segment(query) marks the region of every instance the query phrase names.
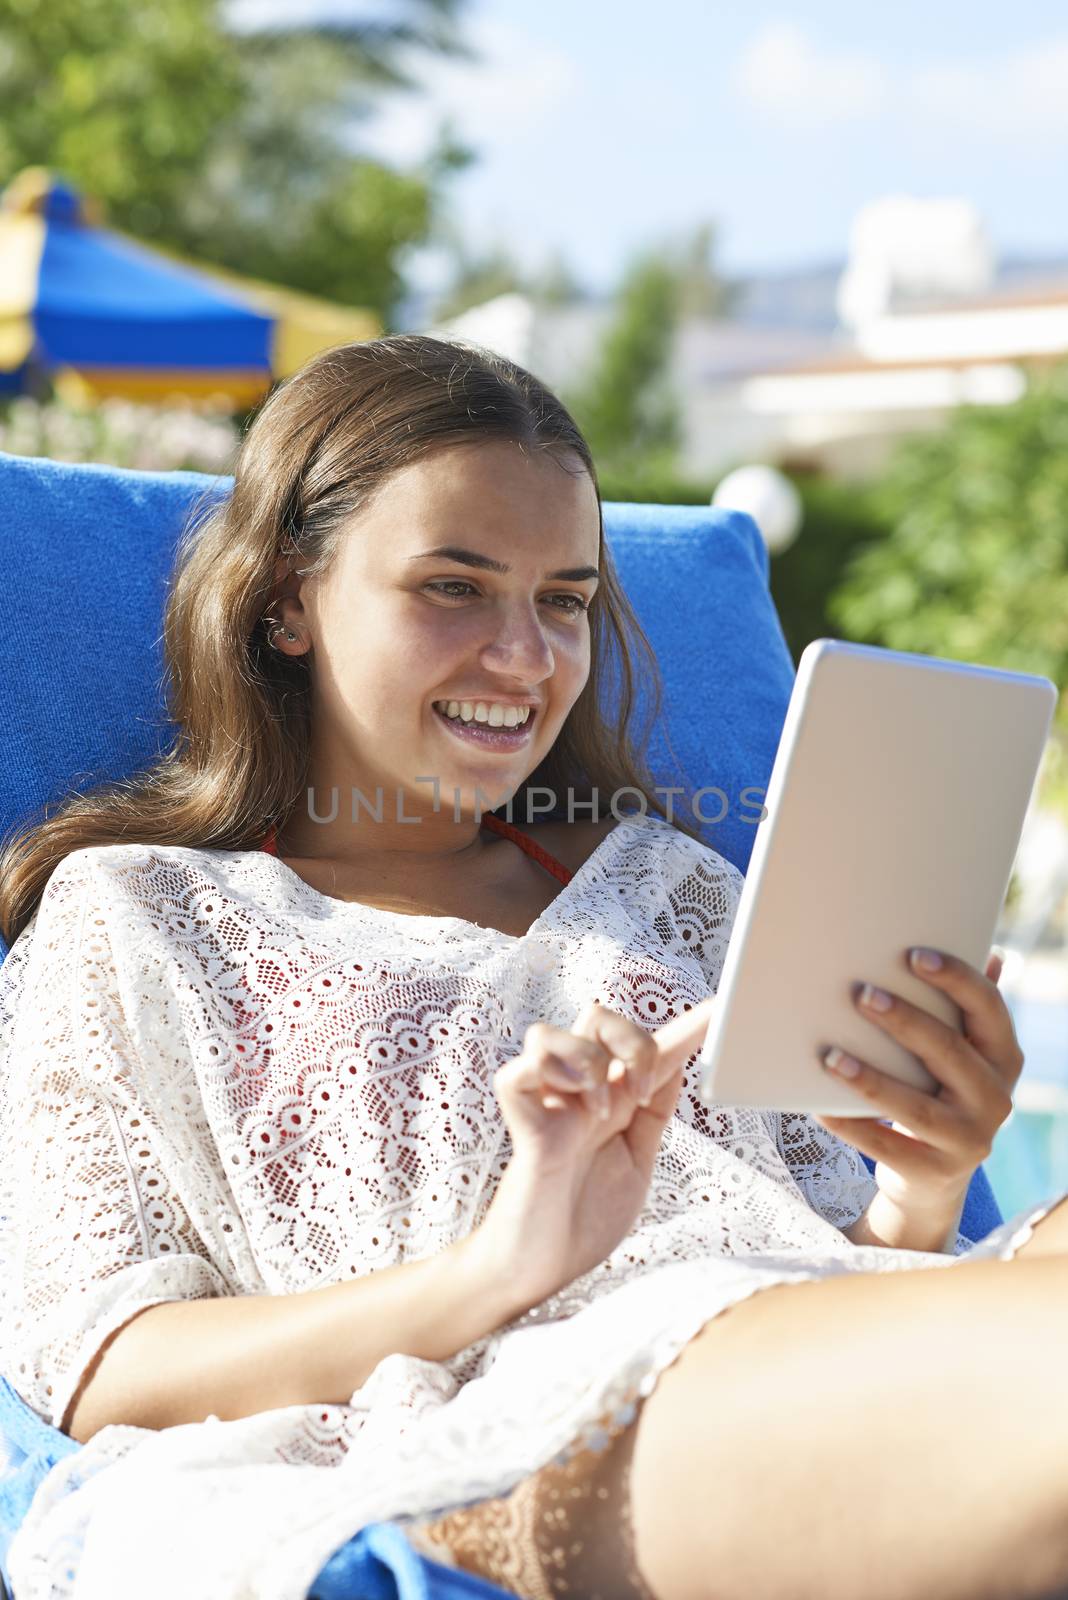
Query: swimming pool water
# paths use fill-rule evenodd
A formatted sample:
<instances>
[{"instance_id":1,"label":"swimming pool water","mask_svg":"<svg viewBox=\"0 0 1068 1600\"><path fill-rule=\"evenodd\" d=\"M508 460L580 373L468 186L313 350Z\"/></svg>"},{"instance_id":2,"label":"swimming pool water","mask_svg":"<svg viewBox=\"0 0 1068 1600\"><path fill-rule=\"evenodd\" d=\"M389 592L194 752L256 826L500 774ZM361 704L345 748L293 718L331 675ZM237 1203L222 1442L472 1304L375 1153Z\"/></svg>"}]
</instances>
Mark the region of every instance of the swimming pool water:
<instances>
[{"instance_id":1,"label":"swimming pool water","mask_svg":"<svg viewBox=\"0 0 1068 1600\"><path fill-rule=\"evenodd\" d=\"M1048 1197L1054 1190L1068 1183L1068 1002L1019 998L1005 995L1026 1064L1014 1092L1014 1110L995 1138L993 1149L984 1166L1004 1218Z\"/></svg>"}]
</instances>

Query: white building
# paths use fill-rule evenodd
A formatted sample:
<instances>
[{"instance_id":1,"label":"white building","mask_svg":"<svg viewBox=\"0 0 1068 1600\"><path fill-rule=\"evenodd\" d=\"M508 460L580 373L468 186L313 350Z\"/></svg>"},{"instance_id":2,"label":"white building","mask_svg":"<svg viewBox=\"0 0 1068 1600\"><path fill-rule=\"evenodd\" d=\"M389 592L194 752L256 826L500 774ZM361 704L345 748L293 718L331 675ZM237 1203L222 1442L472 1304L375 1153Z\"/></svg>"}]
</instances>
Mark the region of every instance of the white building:
<instances>
[{"instance_id":1,"label":"white building","mask_svg":"<svg viewBox=\"0 0 1068 1600\"><path fill-rule=\"evenodd\" d=\"M1068 359L1068 276L998 289L991 247L975 209L959 200L932 201L893 195L861 210L852 229L850 258L837 286L838 333L829 335L727 320L690 320L678 331L673 358L673 382L684 421L679 471L688 478L712 481L742 461L791 462L859 478L881 470L899 436L938 428L961 403L1003 405L1019 398L1030 366ZM506 294L470 310L436 331L493 347L528 367L565 398L593 362L613 310L609 304L539 307L521 294Z\"/></svg>"},{"instance_id":2,"label":"white building","mask_svg":"<svg viewBox=\"0 0 1068 1600\"><path fill-rule=\"evenodd\" d=\"M750 372L739 386L735 401L745 414L760 418L777 438L780 458L801 459L839 474L863 476L882 468L898 436L939 428L953 409L963 403L1002 405L1017 399L1024 390L1028 369L1068 359L1068 281L1060 280L1023 291L1016 289L922 305L874 317L857 330L853 344L771 370Z\"/></svg>"},{"instance_id":3,"label":"white building","mask_svg":"<svg viewBox=\"0 0 1068 1600\"><path fill-rule=\"evenodd\" d=\"M691 319L678 331L673 358L672 383L679 400L683 426L679 466L681 475L713 479L730 465L756 456L763 458L778 452L782 430L779 418L747 410L740 398L740 388L750 375L818 356L827 349L825 338L788 329L760 329L729 321ZM540 308L524 295L508 292L426 331L444 337L465 339L494 350L528 368L564 399L589 372L612 317L612 305L605 303Z\"/></svg>"}]
</instances>

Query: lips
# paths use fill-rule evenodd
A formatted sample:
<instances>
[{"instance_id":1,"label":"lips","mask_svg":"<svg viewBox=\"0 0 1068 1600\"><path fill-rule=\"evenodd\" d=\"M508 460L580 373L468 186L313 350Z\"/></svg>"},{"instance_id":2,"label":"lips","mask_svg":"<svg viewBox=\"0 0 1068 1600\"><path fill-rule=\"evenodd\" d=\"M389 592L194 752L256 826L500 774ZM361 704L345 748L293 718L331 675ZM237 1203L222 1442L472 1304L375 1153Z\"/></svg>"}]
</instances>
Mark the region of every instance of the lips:
<instances>
[{"instance_id":1,"label":"lips","mask_svg":"<svg viewBox=\"0 0 1068 1600\"><path fill-rule=\"evenodd\" d=\"M533 707L526 722L514 728L494 727L487 723L463 722L459 719L450 718L436 706L432 706L433 712L455 739L478 746L487 751L511 752L521 749L529 742L538 711Z\"/></svg>"}]
</instances>

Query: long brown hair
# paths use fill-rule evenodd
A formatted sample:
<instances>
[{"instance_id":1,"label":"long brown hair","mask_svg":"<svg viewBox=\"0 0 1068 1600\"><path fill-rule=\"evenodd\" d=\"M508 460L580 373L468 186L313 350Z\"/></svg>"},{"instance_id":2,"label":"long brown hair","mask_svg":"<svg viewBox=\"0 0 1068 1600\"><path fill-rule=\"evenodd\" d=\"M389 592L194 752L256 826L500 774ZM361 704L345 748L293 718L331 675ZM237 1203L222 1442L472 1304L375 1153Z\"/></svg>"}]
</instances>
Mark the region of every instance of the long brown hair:
<instances>
[{"instance_id":1,"label":"long brown hair","mask_svg":"<svg viewBox=\"0 0 1068 1600\"><path fill-rule=\"evenodd\" d=\"M165 609L163 644L168 673L167 709L177 731L172 745L153 765L130 778L66 796L53 813L11 832L0 850L0 931L10 946L30 921L51 873L70 852L83 847L133 843L231 849L259 847L272 823L280 828L304 792L310 737L308 662L272 650L264 620L275 592L275 563L282 554L304 575L324 573L336 558L348 523L390 474L441 447L500 439L579 458L598 492L600 582L589 609L591 660L589 677L549 753L511 799L513 819L526 818L526 790L539 786L588 801L631 789L661 818L666 815L641 752L661 709L662 686L655 655L622 589L605 543L599 486L589 448L564 404L531 373L495 353L422 335L402 334L337 347L314 358L271 394L255 418L239 451L232 495L206 509L195 507L182 533ZM632 726L639 670L652 692L644 727L636 734ZM606 716L599 708L608 689L616 700ZM696 830L674 817L675 826L698 839Z\"/></svg>"}]
</instances>

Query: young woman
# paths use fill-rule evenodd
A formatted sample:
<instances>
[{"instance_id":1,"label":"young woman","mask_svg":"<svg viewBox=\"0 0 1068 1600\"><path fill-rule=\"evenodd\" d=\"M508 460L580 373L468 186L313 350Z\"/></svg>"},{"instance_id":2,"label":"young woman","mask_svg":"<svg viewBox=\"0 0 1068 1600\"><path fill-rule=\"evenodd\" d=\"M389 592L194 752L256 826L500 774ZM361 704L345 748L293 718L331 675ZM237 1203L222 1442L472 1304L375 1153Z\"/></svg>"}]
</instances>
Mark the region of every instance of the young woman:
<instances>
[{"instance_id":1,"label":"young woman","mask_svg":"<svg viewBox=\"0 0 1068 1600\"><path fill-rule=\"evenodd\" d=\"M3 1311L0 1368L34 1409L85 1445L41 1486L10 1555L18 1600L41 1594L301 1596L330 1553L371 1520L400 1520L415 1548L524 1596L737 1600L806 1593L832 1600L1022 1600L1068 1594L1068 1395L1061 1364L1068 1305L1068 1211L1056 1196L973 1244L957 1232L964 1191L1010 1109L1022 1058L995 977L953 957L924 977L962 1007L962 1034L900 998L862 1013L920 1055L943 1088L930 1099L860 1063L861 1121L703 1105L695 1062L743 882L736 869L658 807L631 723L633 673L654 668L605 548L595 471L581 434L555 396L508 361L428 338L398 335L319 356L266 403L242 445L232 497L194 521L181 548L164 628L178 741L154 770L76 799L8 843L0 863L0 927L13 947L0 975Z\"/></svg>"}]
</instances>

